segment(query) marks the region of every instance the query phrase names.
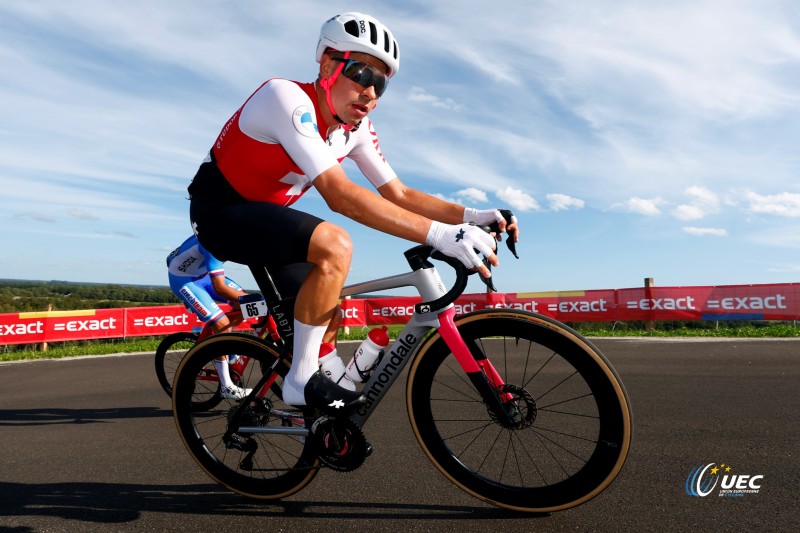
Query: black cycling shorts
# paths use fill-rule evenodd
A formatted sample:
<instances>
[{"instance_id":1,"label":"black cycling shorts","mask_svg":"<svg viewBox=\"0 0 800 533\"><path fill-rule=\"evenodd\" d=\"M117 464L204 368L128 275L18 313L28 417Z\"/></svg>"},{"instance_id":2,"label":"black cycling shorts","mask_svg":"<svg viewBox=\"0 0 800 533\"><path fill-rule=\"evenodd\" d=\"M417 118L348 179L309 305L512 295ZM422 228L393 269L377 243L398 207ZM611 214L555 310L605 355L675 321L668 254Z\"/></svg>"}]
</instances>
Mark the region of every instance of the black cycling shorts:
<instances>
[{"instance_id":1,"label":"black cycling shorts","mask_svg":"<svg viewBox=\"0 0 800 533\"><path fill-rule=\"evenodd\" d=\"M191 196L190 218L198 239L205 248L221 261L231 261L249 266L266 266L284 297L295 295L310 269L310 265L306 263L311 237L315 229L323 220L315 216L291 208L270 203L249 201L240 196L220 172L214 161L202 163L188 190Z\"/></svg>"}]
</instances>

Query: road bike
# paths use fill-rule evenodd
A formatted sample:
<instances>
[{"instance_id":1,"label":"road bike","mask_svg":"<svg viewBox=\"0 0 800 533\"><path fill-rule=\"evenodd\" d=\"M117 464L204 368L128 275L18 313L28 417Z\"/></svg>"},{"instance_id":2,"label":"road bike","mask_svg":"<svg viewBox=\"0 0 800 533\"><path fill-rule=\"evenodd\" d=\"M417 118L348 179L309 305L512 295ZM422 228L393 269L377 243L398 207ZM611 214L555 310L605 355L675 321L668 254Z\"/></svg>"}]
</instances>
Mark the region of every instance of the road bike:
<instances>
[{"instance_id":1,"label":"road bike","mask_svg":"<svg viewBox=\"0 0 800 533\"><path fill-rule=\"evenodd\" d=\"M194 331L173 333L163 338L156 350L154 360L156 376L162 388L168 396L172 396L172 386L175 373L186 353L198 342L214 334L211 324L206 323L198 334ZM250 334L260 337L269 336L275 343L280 342L279 332L272 316L266 316L254 323L250 323ZM241 381L241 376L251 359L245 356L233 357L229 364L231 379L237 386ZM221 395L218 393L203 400L193 403L195 410L205 410L215 407L222 400ZM203 376L197 378L212 382L219 390L219 380L216 369L213 365L205 370ZM242 322L242 312L234 310L226 313L232 323Z\"/></svg>"},{"instance_id":2,"label":"road bike","mask_svg":"<svg viewBox=\"0 0 800 533\"><path fill-rule=\"evenodd\" d=\"M548 317L525 311L493 308L456 316L453 303L464 292L470 272L458 261L421 244L405 252L411 272L347 286L342 296L379 292L400 287L415 287L421 299L410 319L387 349L361 391L367 401L348 416L330 416L308 407L292 407L281 401L280 386L291 364L292 322L266 268L249 267L286 342L280 349L270 341L236 333L214 335L196 344L182 360L174 380L173 414L180 437L198 466L217 482L246 497L268 500L289 497L309 484L323 466L340 472L358 469L372 450L361 429L407 365L406 404L412 430L428 459L456 486L482 501L516 511L548 512L566 509L588 501L609 486L621 470L630 448L632 425L630 402L619 376L601 352L579 333ZM242 374L242 385L254 390L241 402L227 401L203 413L191 406L216 392L201 379L215 358L228 353L242 354L258 362ZM455 281L448 291L431 259L442 260L455 270Z\"/></svg>"}]
</instances>

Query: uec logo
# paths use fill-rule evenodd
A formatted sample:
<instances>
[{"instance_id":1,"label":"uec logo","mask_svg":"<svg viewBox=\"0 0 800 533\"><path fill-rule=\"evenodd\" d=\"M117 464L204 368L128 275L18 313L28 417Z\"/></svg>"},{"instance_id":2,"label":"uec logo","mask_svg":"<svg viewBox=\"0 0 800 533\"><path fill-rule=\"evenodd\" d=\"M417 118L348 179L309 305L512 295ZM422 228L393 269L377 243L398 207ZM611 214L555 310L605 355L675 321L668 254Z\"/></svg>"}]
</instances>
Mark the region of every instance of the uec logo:
<instances>
[{"instance_id":1,"label":"uec logo","mask_svg":"<svg viewBox=\"0 0 800 533\"><path fill-rule=\"evenodd\" d=\"M756 482L763 479L764 475L738 475L730 474L732 468L723 464L717 466L715 462L693 468L686 479L685 488L687 495L695 497L705 497L712 493L719 483L719 496L742 496L748 493L758 493L761 485Z\"/></svg>"}]
</instances>

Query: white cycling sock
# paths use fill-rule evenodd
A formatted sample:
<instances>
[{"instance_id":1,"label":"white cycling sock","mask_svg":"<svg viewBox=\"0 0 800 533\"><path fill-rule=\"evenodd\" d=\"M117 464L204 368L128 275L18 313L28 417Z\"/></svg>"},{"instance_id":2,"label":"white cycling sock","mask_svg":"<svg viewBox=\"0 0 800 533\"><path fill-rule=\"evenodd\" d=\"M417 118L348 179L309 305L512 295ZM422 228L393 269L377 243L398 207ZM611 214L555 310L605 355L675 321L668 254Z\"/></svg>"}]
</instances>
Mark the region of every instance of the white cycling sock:
<instances>
[{"instance_id":1,"label":"white cycling sock","mask_svg":"<svg viewBox=\"0 0 800 533\"><path fill-rule=\"evenodd\" d=\"M283 389L283 399L286 404L298 406L306 405L304 394L304 388L310 378L319 368L319 353L323 337L327 329L327 325L315 326L305 324L294 319L294 345L292 365L284 380Z\"/></svg>"},{"instance_id":2,"label":"white cycling sock","mask_svg":"<svg viewBox=\"0 0 800 533\"><path fill-rule=\"evenodd\" d=\"M226 356L225 360L221 360L215 359L214 362L220 382L221 386L226 388L230 388L233 384L230 375L229 368L228 359Z\"/></svg>"}]
</instances>

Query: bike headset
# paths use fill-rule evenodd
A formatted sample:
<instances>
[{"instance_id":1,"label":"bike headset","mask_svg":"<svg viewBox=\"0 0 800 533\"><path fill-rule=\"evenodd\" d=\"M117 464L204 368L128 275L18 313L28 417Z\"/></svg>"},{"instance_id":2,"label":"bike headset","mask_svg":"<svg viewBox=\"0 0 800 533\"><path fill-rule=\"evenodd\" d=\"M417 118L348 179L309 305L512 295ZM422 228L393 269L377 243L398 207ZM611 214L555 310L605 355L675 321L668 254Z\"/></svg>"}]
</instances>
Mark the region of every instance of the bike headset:
<instances>
[{"instance_id":1,"label":"bike headset","mask_svg":"<svg viewBox=\"0 0 800 533\"><path fill-rule=\"evenodd\" d=\"M382 61L388 68L386 75L388 79L399 71L399 48L393 35L388 28L373 17L357 12L347 12L333 17L325 22L322 26L316 52L316 62L320 62L323 55L330 48L344 53L343 59L348 59L351 52L360 52L368 54ZM326 78L320 78L320 85L324 91L328 107L334 117L346 131L354 131L360 124L353 126L345 123L338 115L333 106L330 89L344 68L345 64L340 62L333 74Z\"/></svg>"}]
</instances>

